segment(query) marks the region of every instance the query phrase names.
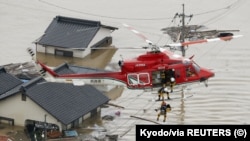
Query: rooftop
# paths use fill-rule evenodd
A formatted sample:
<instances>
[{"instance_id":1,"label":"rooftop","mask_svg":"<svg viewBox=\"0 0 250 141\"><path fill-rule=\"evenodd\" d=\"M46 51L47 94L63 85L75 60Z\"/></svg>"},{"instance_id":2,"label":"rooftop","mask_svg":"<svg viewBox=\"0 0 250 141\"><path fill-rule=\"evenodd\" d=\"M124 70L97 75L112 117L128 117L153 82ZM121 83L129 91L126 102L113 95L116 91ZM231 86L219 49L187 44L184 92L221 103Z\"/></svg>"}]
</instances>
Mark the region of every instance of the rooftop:
<instances>
[{"instance_id":1,"label":"rooftop","mask_svg":"<svg viewBox=\"0 0 250 141\"><path fill-rule=\"evenodd\" d=\"M93 21L82 19L73 18L60 16L56 16L46 30L44 34L36 43L41 44L47 46L52 46L64 48L79 49L83 49L87 47L100 28L106 28L112 30L116 30L117 28L109 26L102 25L100 21Z\"/></svg>"}]
</instances>

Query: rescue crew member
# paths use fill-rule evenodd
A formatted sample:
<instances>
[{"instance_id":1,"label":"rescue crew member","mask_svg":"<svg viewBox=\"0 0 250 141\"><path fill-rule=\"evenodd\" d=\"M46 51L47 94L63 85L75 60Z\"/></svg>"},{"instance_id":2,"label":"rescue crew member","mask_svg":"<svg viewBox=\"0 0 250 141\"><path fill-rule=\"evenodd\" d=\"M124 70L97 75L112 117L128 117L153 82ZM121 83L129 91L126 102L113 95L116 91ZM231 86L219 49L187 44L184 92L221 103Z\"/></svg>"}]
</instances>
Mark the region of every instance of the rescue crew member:
<instances>
[{"instance_id":1,"label":"rescue crew member","mask_svg":"<svg viewBox=\"0 0 250 141\"><path fill-rule=\"evenodd\" d=\"M167 99L170 99L169 95L169 91L166 87L164 90L165 91L167 95Z\"/></svg>"},{"instance_id":2,"label":"rescue crew member","mask_svg":"<svg viewBox=\"0 0 250 141\"><path fill-rule=\"evenodd\" d=\"M170 99L169 94L169 92L166 86L167 85L163 85L163 87L161 87L158 91L158 99L159 101L162 97L163 102L164 100L164 94L166 93L167 94L167 98Z\"/></svg>"},{"instance_id":3,"label":"rescue crew member","mask_svg":"<svg viewBox=\"0 0 250 141\"><path fill-rule=\"evenodd\" d=\"M173 78L172 76L170 80L170 84L171 94L173 92L173 88L176 83L175 80L174 76Z\"/></svg>"},{"instance_id":4,"label":"rescue crew member","mask_svg":"<svg viewBox=\"0 0 250 141\"><path fill-rule=\"evenodd\" d=\"M162 100L164 100L164 91L165 85L159 89L158 92L158 99L159 101L162 97Z\"/></svg>"},{"instance_id":5,"label":"rescue crew member","mask_svg":"<svg viewBox=\"0 0 250 141\"><path fill-rule=\"evenodd\" d=\"M171 107L168 103L167 105L165 101L162 101L161 106L159 109L160 110L157 116L157 121L159 121L160 114L161 115L165 116L164 117L163 122L167 121L166 120L167 114L167 112L171 111ZM158 109L155 110L158 111Z\"/></svg>"}]
</instances>

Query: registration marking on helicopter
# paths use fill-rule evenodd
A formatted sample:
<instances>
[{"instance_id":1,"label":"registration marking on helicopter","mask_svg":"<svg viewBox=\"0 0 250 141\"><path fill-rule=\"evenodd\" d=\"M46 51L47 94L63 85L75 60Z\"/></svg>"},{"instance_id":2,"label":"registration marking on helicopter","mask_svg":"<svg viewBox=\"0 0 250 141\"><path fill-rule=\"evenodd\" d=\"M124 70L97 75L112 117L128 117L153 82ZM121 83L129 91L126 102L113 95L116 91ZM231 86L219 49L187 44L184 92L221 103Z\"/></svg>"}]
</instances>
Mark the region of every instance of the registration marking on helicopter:
<instances>
[{"instance_id":1,"label":"registration marking on helicopter","mask_svg":"<svg viewBox=\"0 0 250 141\"><path fill-rule=\"evenodd\" d=\"M159 65L158 70L165 69L165 66L160 66Z\"/></svg>"},{"instance_id":2,"label":"registration marking on helicopter","mask_svg":"<svg viewBox=\"0 0 250 141\"><path fill-rule=\"evenodd\" d=\"M138 67L142 67L147 65L145 64L137 64L134 66Z\"/></svg>"}]
</instances>

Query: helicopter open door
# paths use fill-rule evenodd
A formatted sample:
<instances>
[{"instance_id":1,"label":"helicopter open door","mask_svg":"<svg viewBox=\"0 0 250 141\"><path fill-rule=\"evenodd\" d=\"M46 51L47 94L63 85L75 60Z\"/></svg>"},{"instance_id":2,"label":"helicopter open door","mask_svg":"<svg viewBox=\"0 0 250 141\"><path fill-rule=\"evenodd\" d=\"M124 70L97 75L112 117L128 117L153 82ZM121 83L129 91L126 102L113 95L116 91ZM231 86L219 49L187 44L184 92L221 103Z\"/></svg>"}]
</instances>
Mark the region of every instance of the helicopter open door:
<instances>
[{"instance_id":1,"label":"helicopter open door","mask_svg":"<svg viewBox=\"0 0 250 141\"><path fill-rule=\"evenodd\" d=\"M138 88L148 86L150 85L150 78L149 73L128 73L127 76L127 82L129 87L137 88L138 86Z\"/></svg>"},{"instance_id":2,"label":"helicopter open door","mask_svg":"<svg viewBox=\"0 0 250 141\"><path fill-rule=\"evenodd\" d=\"M153 80L152 82L153 86L160 87L162 87L164 83L165 84L167 84L171 81L170 80L172 77L175 78L175 73L174 69L162 69L164 70L160 70L154 71L152 73L152 80Z\"/></svg>"}]
</instances>

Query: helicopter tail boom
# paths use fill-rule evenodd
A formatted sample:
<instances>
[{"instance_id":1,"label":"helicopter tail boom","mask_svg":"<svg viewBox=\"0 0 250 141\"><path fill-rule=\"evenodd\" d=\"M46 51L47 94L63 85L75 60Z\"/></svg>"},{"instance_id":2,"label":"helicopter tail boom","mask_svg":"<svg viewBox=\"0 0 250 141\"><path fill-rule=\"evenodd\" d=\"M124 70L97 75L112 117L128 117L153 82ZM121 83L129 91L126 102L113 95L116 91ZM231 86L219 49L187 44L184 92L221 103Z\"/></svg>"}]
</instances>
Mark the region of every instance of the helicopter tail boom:
<instances>
[{"instance_id":1,"label":"helicopter tail boom","mask_svg":"<svg viewBox=\"0 0 250 141\"><path fill-rule=\"evenodd\" d=\"M37 61L37 65L38 63L46 73L47 72L54 77L58 77L59 75L54 71L39 61Z\"/></svg>"}]
</instances>

